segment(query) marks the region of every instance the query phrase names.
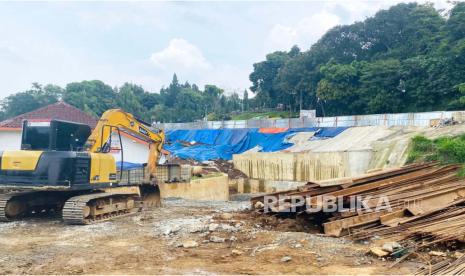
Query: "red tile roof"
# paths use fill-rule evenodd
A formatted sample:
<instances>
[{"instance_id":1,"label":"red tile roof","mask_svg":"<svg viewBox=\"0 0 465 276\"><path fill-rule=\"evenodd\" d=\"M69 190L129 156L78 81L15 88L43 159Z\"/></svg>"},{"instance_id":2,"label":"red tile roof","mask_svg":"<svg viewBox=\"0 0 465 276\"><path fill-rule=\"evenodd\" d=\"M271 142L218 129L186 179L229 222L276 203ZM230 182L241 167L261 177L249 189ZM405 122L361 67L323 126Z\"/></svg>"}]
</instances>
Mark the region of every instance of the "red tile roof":
<instances>
[{"instance_id":1,"label":"red tile roof","mask_svg":"<svg viewBox=\"0 0 465 276\"><path fill-rule=\"evenodd\" d=\"M41 120L48 121L54 119L62 120L86 124L93 128L97 125L98 119L86 113L81 110L62 101L49 105L27 113L8 119L4 121L0 122L0 130L17 129L22 127L22 121L27 119L28 120Z\"/></svg>"}]
</instances>

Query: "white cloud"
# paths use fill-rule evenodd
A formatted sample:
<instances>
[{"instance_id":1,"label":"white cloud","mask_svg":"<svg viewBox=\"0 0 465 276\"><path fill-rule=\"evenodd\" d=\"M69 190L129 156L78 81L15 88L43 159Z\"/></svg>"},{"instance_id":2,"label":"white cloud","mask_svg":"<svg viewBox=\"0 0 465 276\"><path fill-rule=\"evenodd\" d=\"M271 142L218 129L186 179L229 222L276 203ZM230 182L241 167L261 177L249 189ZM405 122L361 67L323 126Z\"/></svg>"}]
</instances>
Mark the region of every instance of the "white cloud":
<instances>
[{"instance_id":1,"label":"white cloud","mask_svg":"<svg viewBox=\"0 0 465 276\"><path fill-rule=\"evenodd\" d=\"M157 66L163 69L175 69L175 68L183 70L185 69L189 70L206 69L210 68L211 64L206 60L202 52L198 47L183 39L179 38L174 38L169 42L168 46L164 49L151 55L150 60Z\"/></svg>"},{"instance_id":2,"label":"white cloud","mask_svg":"<svg viewBox=\"0 0 465 276\"><path fill-rule=\"evenodd\" d=\"M281 50L289 50L293 45L297 45L303 49L307 49L321 37L327 30L336 25L340 24L340 18L334 14L326 12L322 12L301 19L295 24L290 25L280 24L275 24L269 33L267 44L265 45L266 51Z\"/></svg>"},{"instance_id":3,"label":"white cloud","mask_svg":"<svg viewBox=\"0 0 465 276\"><path fill-rule=\"evenodd\" d=\"M169 41L168 46L161 51L153 53L150 58L150 63L155 66L156 74L159 78L163 79L162 83L166 85L170 83L173 73L177 73L180 82L188 81L196 84L202 87L207 84L214 84L224 89L226 93L238 92L242 93L243 89L249 86L248 75L252 68L242 68L238 66L222 62L215 63L210 61L205 58L202 52L198 47L184 39L180 38L176 38ZM146 79L143 83L147 83L150 79Z\"/></svg>"},{"instance_id":4,"label":"white cloud","mask_svg":"<svg viewBox=\"0 0 465 276\"><path fill-rule=\"evenodd\" d=\"M209 70L198 79L198 83L202 85L209 84L213 84L218 86L225 90L225 94L230 94L237 91L241 96L244 89L250 87L250 83L248 77L252 70L252 66L244 68L229 64L218 64Z\"/></svg>"}]
</instances>

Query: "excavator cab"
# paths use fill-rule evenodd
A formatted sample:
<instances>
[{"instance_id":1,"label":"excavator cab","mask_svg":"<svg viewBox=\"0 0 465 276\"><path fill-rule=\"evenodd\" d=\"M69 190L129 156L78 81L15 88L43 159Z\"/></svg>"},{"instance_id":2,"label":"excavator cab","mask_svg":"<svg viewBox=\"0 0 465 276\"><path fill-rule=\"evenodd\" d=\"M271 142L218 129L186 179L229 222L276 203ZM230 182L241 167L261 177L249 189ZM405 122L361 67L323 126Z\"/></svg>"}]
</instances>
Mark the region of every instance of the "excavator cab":
<instances>
[{"instance_id":1,"label":"excavator cab","mask_svg":"<svg viewBox=\"0 0 465 276\"><path fill-rule=\"evenodd\" d=\"M23 123L23 128L21 146L21 150L56 151L83 151L86 142L91 133L91 129L88 125L58 120L44 121L29 121L25 120Z\"/></svg>"},{"instance_id":2,"label":"excavator cab","mask_svg":"<svg viewBox=\"0 0 465 276\"><path fill-rule=\"evenodd\" d=\"M91 129L88 125L60 120L53 120L49 121L24 121L21 142L21 150L11 150L0 152L0 187L25 188L40 188L74 190L91 190L95 185L110 186L116 182L116 167L114 157L110 154L85 152L84 146L91 133Z\"/></svg>"}]
</instances>

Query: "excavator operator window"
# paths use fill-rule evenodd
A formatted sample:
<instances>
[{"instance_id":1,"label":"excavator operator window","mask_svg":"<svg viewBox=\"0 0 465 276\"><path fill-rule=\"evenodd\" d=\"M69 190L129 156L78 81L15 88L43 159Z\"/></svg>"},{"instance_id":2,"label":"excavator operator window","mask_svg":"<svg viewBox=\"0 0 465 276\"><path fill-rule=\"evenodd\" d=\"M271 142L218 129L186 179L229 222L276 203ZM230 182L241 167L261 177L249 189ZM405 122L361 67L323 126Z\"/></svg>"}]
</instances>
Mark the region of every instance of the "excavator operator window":
<instances>
[{"instance_id":1,"label":"excavator operator window","mask_svg":"<svg viewBox=\"0 0 465 276\"><path fill-rule=\"evenodd\" d=\"M50 122L29 122L25 121L23 124L23 128L21 149L26 150L45 150L49 149L50 131Z\"/></svg>"},{"instance_id":2,"label":"excavator operator window","mask_svg":"<svg viewBox=\"0 0 465 276\"><path fill-rule=\"evenodd\" d=\"M87 125L71 122L57 120L53 120L48 122L33 122L23 121L23 129L21 149L26 150L43 150L66 151L81 151L91 132L91 128Z\"/></svg>"},{"instance_id":3,"label":"excavator operator window","mask_svg":"<svg viewBox=\"0 0 465 276\"><path fill-rule=\"evenodd\" d=\"M91 131L90 127L86 125L69 122L61 121L52 121L52 127L55 131L55 142L52 138L52 146L54 150L61 151L81 151L85 143L90 135Z\"/></svg>"}]
</instances>

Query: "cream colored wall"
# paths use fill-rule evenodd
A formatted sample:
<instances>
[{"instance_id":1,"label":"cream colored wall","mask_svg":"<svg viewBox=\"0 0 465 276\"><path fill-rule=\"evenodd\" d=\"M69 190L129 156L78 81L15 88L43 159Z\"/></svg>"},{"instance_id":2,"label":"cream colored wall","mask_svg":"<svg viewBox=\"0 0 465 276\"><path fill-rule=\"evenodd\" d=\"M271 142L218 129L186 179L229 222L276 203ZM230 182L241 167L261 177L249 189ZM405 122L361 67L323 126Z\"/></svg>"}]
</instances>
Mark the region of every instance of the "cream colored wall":
<instances>
[{"instance_id":1,"label":"cream colored wall","mask_svg":"<svg viewBox=\"0 0 465 276\"><path fill-rule=\"evenodd\" d=\"M233 157L234 167L244 172L248 177L258 179L296 181L315 181L350 176L364 173L368 167L370 152L360 151L354 152L317 152L295 153L261 153L234 155Z\"/></svg>"},{"instance_id":2,"label":"cream colored wall","mask_svg":"<svg viewBox=\"0 0 465 276\"><path fill-rule=\"evenodd\" d=\"M162 198L177 197L188 199L199 200L208 200L225 201L229 200L229 191L228 178L226 174L221 176L212 177L193 180L189 182L171 183L163 183L159 184Z\"/></svg>"}]
</instances>

